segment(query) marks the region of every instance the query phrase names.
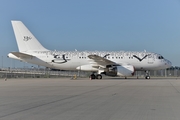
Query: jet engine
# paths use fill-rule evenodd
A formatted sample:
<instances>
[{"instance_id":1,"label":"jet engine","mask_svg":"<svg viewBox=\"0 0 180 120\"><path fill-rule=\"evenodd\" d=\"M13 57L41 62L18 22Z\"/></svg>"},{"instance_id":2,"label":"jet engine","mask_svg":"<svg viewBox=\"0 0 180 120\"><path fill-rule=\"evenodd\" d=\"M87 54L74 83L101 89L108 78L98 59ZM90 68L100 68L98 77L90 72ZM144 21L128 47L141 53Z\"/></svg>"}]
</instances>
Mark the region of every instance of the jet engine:
<instances>
[{"instance_id":1,"label":"jet engine","mask_svg":"<svg viewBox=\"0 0 180 120\"><path fill-rule=\"evenodd\" d=\"M132 76L134 73L134 67L131 65L124 65L120 66L107 66L107 71L106 69L105 75L110 76Z\"/></svg>"}]
</instances>

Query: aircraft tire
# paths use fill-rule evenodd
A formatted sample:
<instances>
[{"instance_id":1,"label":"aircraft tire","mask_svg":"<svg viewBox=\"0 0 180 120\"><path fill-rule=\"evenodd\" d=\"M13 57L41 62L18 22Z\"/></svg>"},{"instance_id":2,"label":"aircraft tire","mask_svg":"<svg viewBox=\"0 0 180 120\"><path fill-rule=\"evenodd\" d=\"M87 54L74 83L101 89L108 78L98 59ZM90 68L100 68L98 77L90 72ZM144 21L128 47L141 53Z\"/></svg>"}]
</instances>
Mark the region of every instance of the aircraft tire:
<instances>
[{"instance_id":1,"label":"aircraft tire","mask_svg":"<svg viewBox=\"0 0 180 120\"><path fill-rule=\"evenodd\" d=\"M96 74L96 79L102 79L102 75L98 74L97 76Z\"/></svg>"},{"instance_id":2,"label":"aircraft tire","mask_svg":"<svg viewBox=\"0 0 180 120\"><path fill-rule=\"evenodd\" d=\"M92 74L88 77L91 79L96 79L96 76L93 74Z\"/></svg>"}]
</instances>

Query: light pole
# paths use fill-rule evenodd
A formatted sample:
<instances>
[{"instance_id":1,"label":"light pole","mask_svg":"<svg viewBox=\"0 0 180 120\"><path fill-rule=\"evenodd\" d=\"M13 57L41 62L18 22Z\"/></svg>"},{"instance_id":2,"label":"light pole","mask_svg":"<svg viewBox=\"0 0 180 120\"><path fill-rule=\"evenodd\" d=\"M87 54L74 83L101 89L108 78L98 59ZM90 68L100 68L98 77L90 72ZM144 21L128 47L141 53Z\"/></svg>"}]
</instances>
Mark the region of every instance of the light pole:
<instances>
[{"instance_id":1,"label":"light pole","mask_svg":"<svg viewBox=\"0 0 180 120\"><path fill-rule=\"evenodd\" d=\"M2 69L3 67L3 55L2 57Z\"/></svg>"}]
</instances>

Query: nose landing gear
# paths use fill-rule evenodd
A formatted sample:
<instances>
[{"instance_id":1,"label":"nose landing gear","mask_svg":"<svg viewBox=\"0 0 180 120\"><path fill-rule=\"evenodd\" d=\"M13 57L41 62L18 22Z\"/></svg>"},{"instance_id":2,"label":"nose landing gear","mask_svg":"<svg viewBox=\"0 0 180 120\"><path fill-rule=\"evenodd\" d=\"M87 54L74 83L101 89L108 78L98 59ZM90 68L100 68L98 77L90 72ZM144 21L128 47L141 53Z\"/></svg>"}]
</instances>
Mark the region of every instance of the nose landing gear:
<instances>
[{"instance_id":1,"label":"nose landing gear","mask_svg":"<svg viewBox=\"0 0 180 120\"><path fill-rule=\"evenodd\" d=\"M145 71L145 79L150 79L150 76L149 71Z\"/></svg>"}]
</instances>

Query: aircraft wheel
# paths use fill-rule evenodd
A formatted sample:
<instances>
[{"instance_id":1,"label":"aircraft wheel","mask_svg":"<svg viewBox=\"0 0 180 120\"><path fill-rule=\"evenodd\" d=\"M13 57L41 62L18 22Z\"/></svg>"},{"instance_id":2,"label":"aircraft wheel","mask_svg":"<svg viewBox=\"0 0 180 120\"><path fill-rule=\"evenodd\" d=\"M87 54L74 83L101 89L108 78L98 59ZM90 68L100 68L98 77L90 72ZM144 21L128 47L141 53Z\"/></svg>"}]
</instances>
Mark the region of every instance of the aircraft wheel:
<instances>
[{"instance_id":1,"label":"aircraft wheel","mask_svg":"<svg viewBox=\"0 0 180 120\"><path fill-rule=\"evenodd\" d=\"M97 76L96 74L96 79L102 79L102 75L98 74Z\"/></svg>"},{"instance_id":2,"label":"aircraft wheel","mask_svg":"<svg viewBox=\"0 0 180 120\"><path fill-rule=\"evenodd\" d=\"M93 74L92 74L88 77L91 79L95 79L97 77Z\"/></svg>"}]
</instances>

